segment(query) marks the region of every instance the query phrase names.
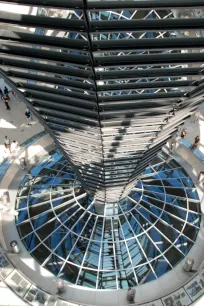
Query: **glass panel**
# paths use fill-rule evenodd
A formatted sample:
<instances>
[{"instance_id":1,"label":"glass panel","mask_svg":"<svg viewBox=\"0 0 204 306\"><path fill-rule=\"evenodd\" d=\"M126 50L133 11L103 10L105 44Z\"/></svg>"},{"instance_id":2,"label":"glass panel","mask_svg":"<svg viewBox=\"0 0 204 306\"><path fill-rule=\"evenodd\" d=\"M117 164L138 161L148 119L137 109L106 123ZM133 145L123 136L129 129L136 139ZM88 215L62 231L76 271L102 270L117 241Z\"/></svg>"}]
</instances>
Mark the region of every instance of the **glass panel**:
<instances>
[{"instance_id":1,"label":"glass panel","mask_svg":"<svg viewBox=\"0 0 204 306\"><path fill-rule=\"evenodd\" d=\"M52 211L48 213L45 212L44 214L42 210L42 214L39 216L37 217L39 218L33 219L31 221L32 223L34 228L36 229L41 226L48 221L54 218L55 218L55 216L53 212Z\"/></svg>"},{"instance_id":2,"label":"glass panel","mask_svg":"<svg viewBox=\"0 0 204 306\"><path fill-rule=\"evenodd\" d=\"M98 269L99 258L100 252L100 243L90 243L89 247L88 248L84 262L84 266L95 269Z\"/></svg>"},{"instance_id":3,"label":"glass panel","mask_svg":"<svg viewBox=\"0 0 204 306\"><path fill-rule=\"evenodd\" d=\"M132 261L133 266L136 266L145 262L146 262L146 259L140 247L136 241L134 240L136 239L132 239L127 241L127 245L129 249L129 251ZM143 248L143 245L142 246Z\"/></svg>"},{"instance_id":4,"label":"glass panel","mask_svg":"<svg viewBox=\"0 0 204 306\"><path fill-rule=\"evenodd\" d=\"M186 224L184 229L183 230L183 234L188 237L192 240L195 240L198 232L198 231L199 230L194 227L187 224Z\"/></svg>"},{"instance_id":5,"label":"glass panel","mask_svg":"<svg viewBox=\"0 0 204 306\"><path fill-rule=\"evenodd\" d=\"M141 266L135 269L135 271L138 281L139 284L142 284L146 282L146 278L150 275L148 274L153 274L151 269L149 265L145 265Z\"/></svg>"},{"instance_id":6,"label":"glass panel","mask_svg":"<svg viewBox=\"0 0 204 306\"><path fill-rule=\"evenodd\" d=\"M95 240L101 241L103 230L102 232L103 226L103 218L98 218L96 225L93 232L92 239ZM81 234L86 236L88 237L90 235L91 231L91 226L87 226L83 233Z\"/></svg>"},{"instance_id":7,"label":"glass panel","mask_svg":"<svg viewBox=\"0 0 204 306\"><path fill-rule=\"evenodd\" d=\"M193 182L191 178L183 178L182 181L184 185L184 186L189 187L193 187L194 186Z\"/></svg>"},{"instance_id":8,"label":"glass panel","mask_svg":"<svg viewBox=\"0 0 204 306\"><path fill-rule=\"evenodd\" d=\"M67 258L67 257L70 253L75 244L76 240L78 237L72 234L72 233L68 233L70 234L66 235L66 239L63 240L58 247L55 252L57 255L65 259Z\"/></svg>"},{"instance_id":9,"label":"glass panel","mask_svg":"<svg viewBox=\"0 0 204 306\"><path fill-rule=\"evenodd\" d=\"M77 284L78 285L85 286L91 288L96 288L97 276L97 272L93 271L85 270L82 269L81 274L80 272L79 278Z\"/></svg>"},{"instance_id":10,"label":"glass panel","mask_svg":"<svg viewBox=\"0 0 204 306\"><path fill-rule=\"evenodd\" d=\"M131 191L129 195L129 196L137 202L139 202L139 201L141 197L142 193L138 191ZM139 181L136 186L137 188L141 187L138 185Z\"/></svg>"},{"instance_id":11,"label":"glass panel","mask_svg":"<svg viewBox=\"0 0 204 306\"><path fill-rule=\"evenodd\" d=\"M111 272L100 272L99 275L98 285L98 289L115 289L117 288L116 283L116 276L115 271Z\"/></svg>"},{"instance_id":12,"label":"glass panel","mask_svg":"<svg viewBox=\"0 0 204 306\"><path fill-rule=\"evenodd\" d=\"M37 236L33 233L27 236L22 240L24 244L28 250L29 251L31 252L40 242L40 241Z\"/></svg>"},{"instance_id":13,"label":"glass panel","mask_svg":"<svg viewBox=\"0 0 204 306\"><path fill-rule=\"evenodd\" d=\"M27 207L27 198L23 198L25 199L17 199L16 202L16 209L28 208Z\"/></svg>"},{"instance_id":14,"label":"glass panel","mask_svg":"<svg viewBox=\"0 0 204 306\"><path fill-rule=\"evenodd\" d=\"M165 255L165 256L172 266L174 266L185 257L174 247L170 247L172 248L166 252Z\"/></svg>"},{"instance_id":15,"label":"glass panel","mask_svg":"<svg viewBox=\"0 0 204 306\"><path fill-rule=\"evenodd\" d=\"M102 244L102 251L101 256L100 269L103 270L115 270L114 253L113 243L111 242L107 242Z\"/></svg>"},{"instance_id":16,"label":"glass panel","mask_svg":"<svg viewBox=\"0 0 204 306\"><path fill-rule=\"evenodd\" d=\"M140 219L140 217L135 214L136 215L136 219L135 216L133 218L132 214L128 213L127 212L126 216L129 222L132 229L132 230L135 234L136 235L141 234L139 233L143 232L143 230L141 226L139 224L137 220L138 219ZM134 210L133 215L135 211L136 210Z\"/></svg>"},{"instance_id":17,"label":"glass panel","mask_svg":"<svg viewBox=\"0 0 204 306\"><path fill-rule=\"evenodd\" d=\"M196 213L189 212L188 215L187 221L190 223L192 223L194 225L199 227L200 221L200 214L196 214Z\"/></svg>"},{"instance_id":18,"label":"glass panel","mask_svg":"<svg viewBox=\"0 0 204 306\"><path fill-rule=\"evenodd\" d=\"M129 256L128 250L125 243L124 242L120 243L121 242L116 242L115 245L115 251L117 255L115 259L116 261L116 265L117 269L123 269L132 268L132 265L130 259L130 254Z\"/></svg>"},{"instance_id":19,"label":"glass panel","mask_svg":"<svg viewBox=\"0 0 204 306\"><path fill-rule=\"evenodd\" d=\"M148 211L154 215L158 217L161 215L162 211L156 207L152 205L148 205L150 204L145 202L146 201L141 201L140 203L143 207L147 209L147 211Z\"/></svg>"},{"instance_id":20,"label":"glass panel","mask_svg":"<svg viewBox=\"0 0 204 306\"><path fill-rule=\"evenodd\" d=\"M86 252L87 247L88 243L88 240L80 237L80 238L77 239L76 243L69 256L69 261L70 261L78 265L81 265L85 254Z\"/></svg>"},{"instance_id":21,"label":"glass panel","mask_svg":"<svg viewBox=\"0 0 204 306\"><path fill-rule=\"evenodd\" d=\"M160 221L159 222L158 220L157 225L158 230L172 242L174 242L177 238L179 234L179 233L176 232L173 227L171 227L167 224L165 224Z\"/></svg>"},{"instance_id":22,"label":"glass panel","mask_svg":"<svg viewBox=\"0 0 204 306\"><path fill-rule=\"evenodd\" d=\"M120 217L120 221L122 228L122 229L125 239L132 238L133 236L133 235L132 231L128 222L124 216L120 216L119 219Z\"/></svg>"},{"instance_id":23,"label":"glass panel","mask_svg":"<svg viewBox=\"0 0 204 306\"><path fill-rule=\"evenodd\" d=\"M185 199L186 195L185 190L181 188L177 188L173 187L175 188L170 188L166 187L165 189L167 194L173 195L175 196L184 197Z\"/></svg>"},{"instance_id":24,"label":"glass panel","mask_svg":"<svg viewBox=\"0 0 204 306\"><path fill-rule=\"evenodd\" d=\"M31 254L31 255L35 257L37 261L41 264L47 259L50 254L50 250L48 250L45 246L41 244L41 245L38 246Z\"/></svg>"},{"instance_id":25,"label":"glass panel","mask_svg":"<svg viewBox=\"0 0 204 306\"><path fill-rule=\"evenodd\" d=\"M185 237L186 236L181 235L177 240L175 244L175 246L178 248L176 249L180 249L185 255L187 255L190 249L193 245L194 244Z\"/></svg>"},{"instance_id":26,"label":"glass panel","mask_svg":"<svg viewBox=\"0 0 204 306\"><path fill-rule=\"evenodd\" d=\"M50 209L51 209L50 203L47 203L47 204L36 206L29 207L31 208L29 210L30 214L30 218L34 217L43 213L44 215L44 212Z\"/></svg>"},{"instance_id":27,"label":"glass panel","mask_svg":"<svg viewBox=\"0 0 204 306\"><path fill-rule=\"evenodd\" d=\"M147 258L149 259L147 260L150 260L160 255L160 252L159 251L152 242L147 235L144 234L138 237L139 242L145 253Z\"/></svg>"},{"instance_id":28,"label":"glass panel","mask_svg":"<svg viewBox=\"0 0 204 306\"><path fill-rule=\"evenodd\" d=\"M171 205L166 205L165 208L165 210L171 214L172 216L169 215L169 218L172 220L174 215L179 217L180 218L184 220L186 219L186 215L187 211L183 209L179 209L178 207ZM174 222L175 222L175 221L171 221Z\"/></svg>"},{"instance_id":29,"label":"glass panel","mask_svg":"<svg viewBox=\"0 0 204 306\"><path fill-rule=\"evenodd\" d=\"M165 250L171 246L170 242L165 239L161 232L159 232L156 228L152 228L150 231L150 235L154 242L160 250L162 252L166 251Z\"/></svg>"},{"instance_id":30,"label":"glass panel","mask_svg":"<svg viewBox=\"0 0 204 306\"><path fill-rule=\"evenodd\" d=\"M60 241L66 236L67 232L66 228L62 226L57 228L58 224L56 221L55 226L53 229L54 230L47 233L49 233L49 237L44 241L45 245L46 245L50 248L49 249L53 250L59 245L60 245ZM60 248L60 246L58 247Z\"/></svg>"},{"instance_id":31,"label":"glass panel","mask_svg":"<svg viewBox=\"0 0 204 306\"><path fill-rule=\"evenodd\" d=\"M164 202L160 201L159 200L155 198L149 197L145 195L144 197L143 195L143 200L147 203L149 203L149 205L153 205L152 204L161 209L162 210L164 206Z\"/></svg>"},{"instance_id":32,"label":"glass panel","mask_svg":"<svg viewBox=\"0 0 204 306\"><path fill-rule=\"evenodd\" d=\"M79 271L79 268L78 267L68 263L65 263L64 267L63 268L61 274L60 272L60 277L70 282L75 283L77 279Z\"/></svg>"},{"instance_id":33,"label":"glass panel","mask_svg":"<svg viewBox=\"0 0 204 306\"><path fill-rule=\"evenodd\" d=\"M27 209L23 209L23 210L18 211L18 216L16 218L16 223L19 224L26 220L28 220L28 213Z\"/></svg>"},{"instance_id":34,"label":"glass panel","mask_svg":"<svg viewBox=\"0 0 204 306\"><path fill-rule=\"evenodd\" d=\"M192 211L196 212L200 212L200 203L196 203L194 202L188 201L189 209Z\"/></svg>"},{"instance_id":35,"label":"glass panel","mask_svg":"<svg viewBox=\"0 0 204 306\"><path fill-rule=\"evenodd\" d=\"M117 272L118 286L119 289L128 289L130 287L136 286L136 281L135 277L134 272L133 270L122 270Z\"/></svg>"},{"instance_id":36,"label":"glass panel","mask_svg":"<svg viewBox=\"0 0 204 306\"><path fill-rule=\"evenodd\" d=\"M162 217L161 215L162 220L168 224L169 226L173 226L173 228L179 231L181 231L184 225L185 220L182 220L175 217L178 215L173 216L169 214L168 214L165 212L163 212ZM179 215L178 216L179 218Z\"/></svg>"},{"instance_id":37,"label":"glass panel","mask_svg":"<svg viewBox=\"0 0 204 306\"><path fill-rule=\"evenodd\" d=\"M198 194L196 190L196 188L192 189L188 188L190 189L185 190L187 191L187 195L190 199L199 200L199 198Z\"/></svg>"},{"instance_id":38,"label":"glass panel","mask_svg":"<svg viewBox=\"0 0 204 306\"><path fill-rule=\"evenodd\" d=\"M58 256L55 255L52 255L48 262L46 263L45 268L55 275L56 277L60 271L61 268L63 264L62 258L61 260Z\"/></svg>"},{"instance_id":39,"label":"glass panel","mask_svg":"<svg viewBox=\"0 0 204 306\"><path fill-rule=\"evenodd\" d=\"M30 223L31 222L27 222L22 224L18 226L17 227L18 231L21 237L23 237L27 235L28 234L33 231L33 229Z\"/></svg>"},{"instance_id":40,"label":"glass panel","mask_svg":"<svg viewBox=\"0 0 204 306\"><path fill-rule=\"evenodd\" d=\"M158 278L159 277L160 277L166 273L171 270L171 267L165 259L165 258L161 256L161 257L158 258L158 259L151 262L152 267L154 270Z\"/></svg>"},{"instance_id":41,"label":"glass panel","mask_svg":"<svg viewBox=\"0 0 204 306\"><path fill-rule=\"evenodd\" d=\"M37 234L40 238L42 240L44 240L49 235L57 228L55 227L60 225L60 223L56 220L52 220L54 221L48 222L40 228L41 229L36 230Z\"/></svg>"}]
</instances>

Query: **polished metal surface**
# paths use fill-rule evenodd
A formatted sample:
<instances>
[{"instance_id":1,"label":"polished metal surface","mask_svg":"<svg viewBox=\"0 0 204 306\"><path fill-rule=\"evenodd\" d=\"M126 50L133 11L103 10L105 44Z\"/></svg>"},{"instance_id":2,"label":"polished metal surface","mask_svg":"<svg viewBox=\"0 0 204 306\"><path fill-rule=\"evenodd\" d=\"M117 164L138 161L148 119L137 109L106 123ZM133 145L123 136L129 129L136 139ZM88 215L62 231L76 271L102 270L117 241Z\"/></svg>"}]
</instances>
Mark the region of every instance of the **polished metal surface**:
<instances>
[{"instance_id":1,"label":"polished metal surface","mask_svg":"<svg viewBox=\"0 0 204 306\"><path fill-rule=\"evenodd\" d=\"M28 105L39 118L66 156L73 168L87 193L95 198L97 205L116 203L127 196L134 186L137 179L169 139L203 100L204 87L203 83L204 41L201 34L204 27L204 19L200 13L204 6L203 1L170 1L166 2L156 1L93 1L89 0L73 1L55 1L9 0L0 3L10 3L13 8L10 12L2 5L0 16L0 67L5 75L24 96Z\"/></svg>"}]
</instances>

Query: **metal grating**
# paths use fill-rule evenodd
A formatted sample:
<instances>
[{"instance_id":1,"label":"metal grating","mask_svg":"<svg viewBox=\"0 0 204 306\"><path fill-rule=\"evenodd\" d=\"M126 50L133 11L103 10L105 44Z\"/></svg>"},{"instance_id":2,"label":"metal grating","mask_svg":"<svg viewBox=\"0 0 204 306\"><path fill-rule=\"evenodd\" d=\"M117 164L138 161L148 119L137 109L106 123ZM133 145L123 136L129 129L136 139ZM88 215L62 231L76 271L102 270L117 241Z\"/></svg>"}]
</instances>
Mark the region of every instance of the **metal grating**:
<instances>
[{"instance_id":1,"label":"metal grating","mask_svg":"<svg viewBox=\"0 0 204 306\"><path fill-rule=\"evenodd\" d=\"M201 13L204 6L203 1L173 0L163 3L159 1L93 1L89 0L73 1L57 1L53 0L41 1L24 0L14 1L1 1L0 24L0 67L9 78L23 94L30 107L40 119L59 145L77 174L85 190L96 198L98 204L117 202L128 194L137 179L165 143L192 112L203 99L203 86L204 40L201 34L204 27L204 19ZM12 8L8 11L6 3Z\"/></svg>"}]
</instances>

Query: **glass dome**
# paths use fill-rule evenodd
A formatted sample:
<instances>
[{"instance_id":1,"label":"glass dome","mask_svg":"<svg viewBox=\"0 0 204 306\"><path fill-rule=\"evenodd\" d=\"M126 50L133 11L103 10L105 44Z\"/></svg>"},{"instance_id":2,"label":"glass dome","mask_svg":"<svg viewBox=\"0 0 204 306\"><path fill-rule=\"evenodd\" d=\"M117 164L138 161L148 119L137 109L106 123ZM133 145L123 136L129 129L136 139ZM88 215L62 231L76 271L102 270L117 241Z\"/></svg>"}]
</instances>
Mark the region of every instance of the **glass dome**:
<instances>
[{"instance_id":1,"label":"glass dome","mask_svg":"<svg viewBox=\"0 0 204 306\"><path fill-rule=\"evenodd\" d=\"M160 277L172 269L186 256L193 245L198 233L200 225L200 203L196 189L191 179L180 165L173 160L167 163L162 155L156 157L154 162L146 170L137 182L128 197L116 203L106 205L103 214L99 214L96 209L94 199L85 192L68 162L58 149L51 152L29 171L20 184L16 200L16 225L22 241L30 254L45 268L55 275L72 283L82 286L99 289L121 289L146 283Z\"/></svg>"}]
</instances>

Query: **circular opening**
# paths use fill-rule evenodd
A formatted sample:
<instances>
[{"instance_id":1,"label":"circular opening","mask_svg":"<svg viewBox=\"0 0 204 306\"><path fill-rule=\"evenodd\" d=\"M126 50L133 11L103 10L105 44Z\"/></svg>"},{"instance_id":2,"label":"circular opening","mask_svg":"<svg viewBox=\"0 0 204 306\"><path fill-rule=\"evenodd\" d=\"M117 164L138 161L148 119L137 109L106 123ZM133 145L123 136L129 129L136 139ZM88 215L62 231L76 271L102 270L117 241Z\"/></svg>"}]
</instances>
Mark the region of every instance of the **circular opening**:
<instances>
[{"instance_id":1,"label":"circular opening","mask_svg":"<svg viewBox=\"0 0 204 306\"><path fill-rule=\"evenodd\" d=\"M88 195L82 187L73 170L58 149L51 152L29 171L20 184L16 200L16 225L22 241L31 255L45 268L60 278L81 286L99 289L124 289L149 282L160 277L175 267L186 256L196 240L200 225L200 203L196 189L191 179L180 165L173 160L167 163L161 156L155 159L156 164L152 163L141 176L127 197L119 202L105 205L103 212L99 213L94 198Z\"/></svg>"}]
</instances>

